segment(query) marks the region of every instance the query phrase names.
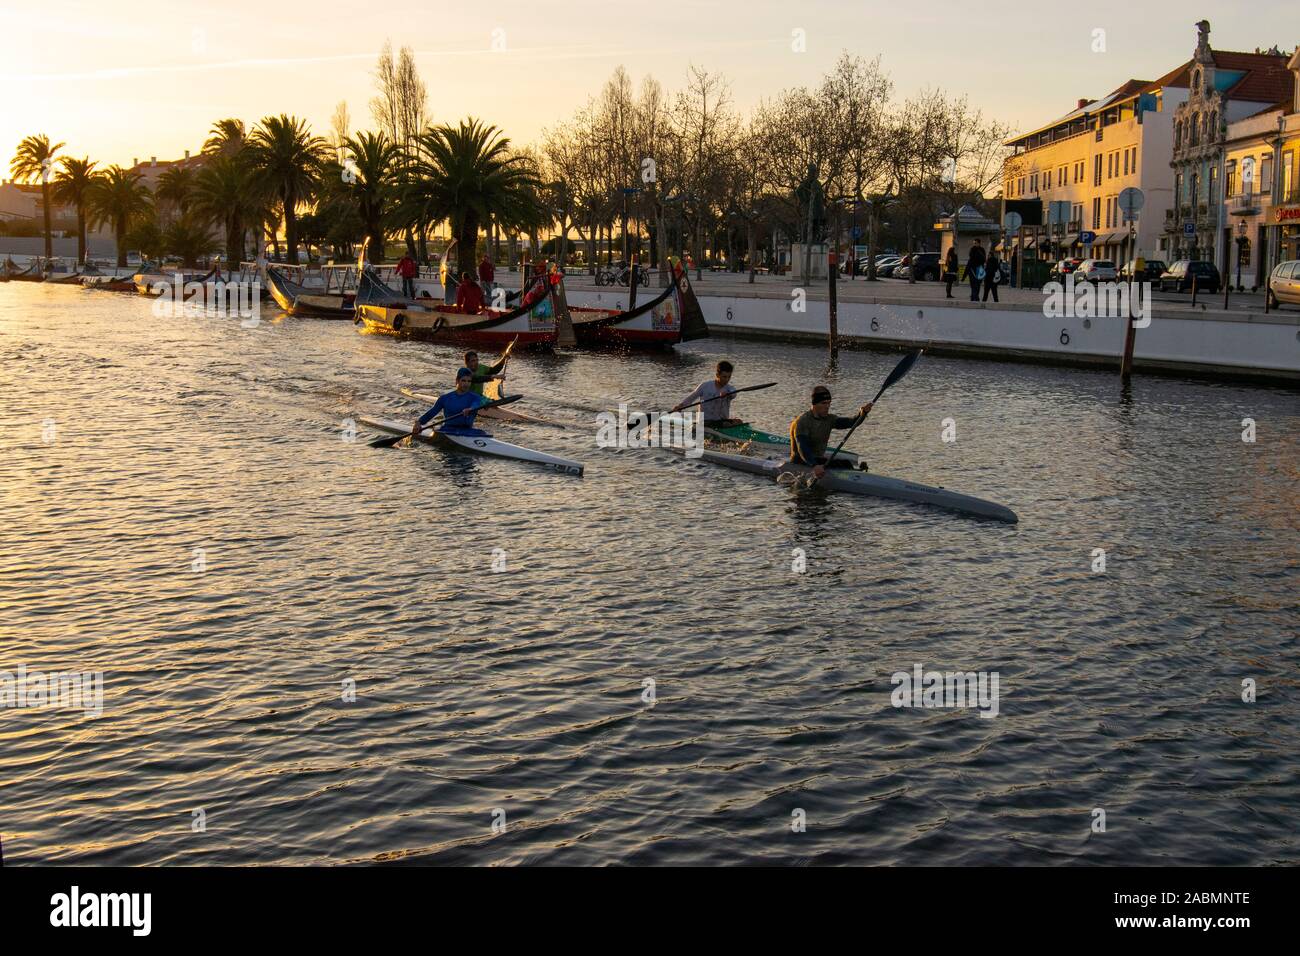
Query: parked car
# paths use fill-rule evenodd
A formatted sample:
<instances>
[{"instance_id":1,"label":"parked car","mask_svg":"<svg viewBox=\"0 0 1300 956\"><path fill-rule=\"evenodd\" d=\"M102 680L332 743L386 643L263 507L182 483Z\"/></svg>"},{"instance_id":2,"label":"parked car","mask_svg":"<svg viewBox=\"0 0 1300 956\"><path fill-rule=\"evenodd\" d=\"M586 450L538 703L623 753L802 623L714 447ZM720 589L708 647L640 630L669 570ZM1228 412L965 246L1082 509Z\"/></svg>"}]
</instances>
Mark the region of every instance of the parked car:
<instances>
[{"instance_id":1,"label":"parked car","mask_svg":"<svg viewBox=\"0 0 1300 956\"><path fill-rule=\"evenodd\" d=\"M1076 281L1093 282L1114 281L1118 278L1114 262L1110 260L1094 259L1085 259L1074 271Z\"/></svg>"},{"instance_id":2,"label":"parked car","mask_svg":"<svg viewBox=\"0 0 1300 956\"><path fill-rule=\"evenodd\" d=\"M1200 292L1216 293L1219 289L1221 280L1217 267L1211 262L1202 260L1180 260L1173 263L1159 278L1158 287L1160 291L1170 291L1183 292L1191 289L1194 281Z\"/></svg>"},{"instance_id":3,"label":"parked car","mask_svg":"<svg viewBox=\"0 0 1300 956\"><path fill-rule=\"evenodd\" d=\"M1077 267L1085 260L1079 257L1072 257L1063 259L1053 265L1050 271L1049 279L1054 280L1060 280L1070 273L1074 272Z\"/></svg>"},{"instance_id":4,"label":"parked car","mask_svg":"<svg viewBox=\"0 0 1300 956\"><path fill-rule=\"evenodd\" d=\"M1300 260L1290 260L1279 263L1270 274L1268 285L1268 294L1271 298L1271 305L1275 307L1283 303L1300 304Z\"/></svg>"},{"instance_id":5,"label":"parked car","mask_svg":"<svg viewBox=\"0 0 1300 956\"><path fill-rule=\"evenodd\" d=\"M913 273L918 281L939 281L941 274L941 266L939 252L916 252L907 257L902 265L894 270L893 277L903 279L910 279Z\"/></svg>"},{"instance_id":6,"label":"parked car","mask_svg":"<svg viewBox=\"0 0 1300 956\"><path fill-rule=\"evenodd\" d=\"M876 273L878 277L891 277L894 273L895 269L902 263L902 257L894 255L877 262L876 269Z\"/></svg>"},{"instance_id":7,"label":"parked car","mask_svg":"<svg viewBox=\"0 0 1300 956\"><path fill-rule=\"evenodd\" d=\"M1168 269L1167 265L1163 260L1155 259L1145 259L1143 269L1134 274L1136 267L1136 260L1130 260L1121 267L1118 272L1119 281L1128 281L1132 279L1139 281L1147 281L1158 283L1160 276Z\"/></svg>"}]
</instances>

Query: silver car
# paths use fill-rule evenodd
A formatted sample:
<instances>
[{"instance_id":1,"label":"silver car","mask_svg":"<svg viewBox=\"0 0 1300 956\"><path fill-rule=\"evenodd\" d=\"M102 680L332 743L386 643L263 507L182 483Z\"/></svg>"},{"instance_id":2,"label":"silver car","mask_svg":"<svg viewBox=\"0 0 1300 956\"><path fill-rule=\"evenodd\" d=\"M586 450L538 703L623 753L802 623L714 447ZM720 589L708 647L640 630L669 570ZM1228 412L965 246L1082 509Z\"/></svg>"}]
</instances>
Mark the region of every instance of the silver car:
<instances>
[{"instance_id":1,"label":"silver car","mask_svg":"<svg viewBox=\"0 0 1300 956\"><path fill-rule=\"evenodd\" d=\"M1104 281L1117 281L1117 273L1114 262L1110 260L1086 259L1077 267L1074 273L1076 282L1083 281L1097 282Z\"/></svg>"},{"instance_id":2,"label":"silver car","mask_svg":"<svg viewBox=\"0 0 1300 956\"><path fill-rule=\"evenodd\" d=\"M1300 260L1290 260L1279 263L1270 274L1268 285L1268 293L1272 298L1272 305L1276 306L1283 303L1294 304L1300 304Z\"/></svg>"}]
</instances>

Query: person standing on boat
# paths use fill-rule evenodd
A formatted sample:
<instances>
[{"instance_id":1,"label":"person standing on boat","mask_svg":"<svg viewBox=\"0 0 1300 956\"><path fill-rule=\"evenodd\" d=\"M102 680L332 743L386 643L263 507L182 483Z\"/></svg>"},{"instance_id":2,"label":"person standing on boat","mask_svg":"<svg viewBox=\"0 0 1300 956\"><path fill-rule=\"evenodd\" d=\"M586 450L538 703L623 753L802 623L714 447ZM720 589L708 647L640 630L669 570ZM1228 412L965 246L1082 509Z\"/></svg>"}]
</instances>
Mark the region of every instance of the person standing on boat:
<instances>
[{"instance_id":1,"label":"person standing on boat","mask_svg":"<svg viewBox=\"0 0 1300 956\"><path fill-rule=\"evenodd\" d=\"M479 395L484 395L484 385L488 382L499 380L504 381L505 377L503 373L508 357L504 357L492 367L481 363L477 352L471 350L464 353L463 357L466 368L473 372L472 390Z\"/></svg>"},{"instance_id":2,"label":"person standing on boat","mask_svg":"<svg viewBox=\"0 0 1300 956\"><path fill-rule=\"evenodd\" d=\"M735 388L729 384L734 368L730 361L722 360L716 364L714 379L702 383L671 410L676 413L689 405L703 401L701 408L705 425L712 427L727 427L742 424L741 420L731 418L730 408Z\"/></svg>"},{"instance_id":3,"label":"person standing on boat","mask_svg":"<svg viewBox=\"0 0 1300 956\"><path fill-rule=\"evenodd\" d=\"M832 430L853 428L866 418L874 403L868 403L860 407L857 417L837 417L830 413L831 393L826 386L819 385L812 391L810 408L791 423L790 430L791 461L813 467L814 476L819 478L823 476L827 467L826 454ZM830 467L851 467L851 463L839 457Z\"/></svg>"},{"instance_id":4,"label":"person standing on boat","mask_svg":"<svg viewBox=\"0 0 1300 956\"><path fill-rule=\"evenodd\" d=\"M473 391L473 372L468 368L460 368L457 373L455 390L441 395L432 407L416 420L412 428L412 436L418 436L428 422L441 412L448 423L440 429L452 434L481 434L473 425L479 407L486 403L486 399Z\"/></svg>"},{"instance_id":5,"label":"person standing on boat","mask_svg":"<svg viewBox=\"0 0 1300 956\"><path fill-rule=\"evenodd\" d=\"M483 292L478 283L472 280L468 272L463 272L457 289L456 304L459 311L469 314L477 314L482 311L484 300Z\"/></svg>"},{"instance_id":6,"label":"person standing on boat","mask_svg":"<svg viewBox=\"0 0 1300 956\"><path fill-rule=\"evenodd\" d=\"M490 298L494 284L495 274L494 266L487 252L485 252L478 266L478 275L484 296Z\"/></svg>"},{"instance_id":7,"label":"person standing on boat","mask_svg":"<svg viewBox=\"0 0 1300 956\"><path fill-rule=\"evenodd\" d=\"M396 274L402 278L402 290L403 296L409 299L415 299L415 291L414 280L418 273L418 267L408 252L399 261L396 266Z\"/></svg>"}]
</instances>

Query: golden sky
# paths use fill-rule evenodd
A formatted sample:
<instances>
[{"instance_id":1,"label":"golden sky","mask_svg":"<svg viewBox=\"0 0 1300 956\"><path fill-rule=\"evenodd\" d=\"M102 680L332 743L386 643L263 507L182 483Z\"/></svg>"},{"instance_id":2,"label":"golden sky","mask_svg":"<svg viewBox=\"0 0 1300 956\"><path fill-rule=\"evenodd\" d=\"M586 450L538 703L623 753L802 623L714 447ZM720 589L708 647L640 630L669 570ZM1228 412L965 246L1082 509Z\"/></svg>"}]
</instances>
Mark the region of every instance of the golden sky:
<instances>
[{"instance_id":1,"label":"golden sky","mask_svg":"<svg viewBox=\"0 0 1300 956\"><path fill-rule=\"evenodd\" d=\"M516 141L533 142L549 124L572 114L621 63L637 79L650 72L670 89L681 86L691 63L728 76L736 104L747 108L787 87L815 84L844 49L869 58L879 54L900 98L934 84L969 96L973 106L1016 127L1033 127L1070 110L1079 97L1099 97L1131 77L1153 79L1190 57L1200 17L1211 20L1214 46L1247 51L1274 44L1289 50L1300 40L1300 2L1204 0L1192 11L1161 3L1106 0L1065 8L1002 0L928 0L924 3L673 0L634 6L603 2L438 4L394 0L374 5L331 0L310 4L199 0L173 3L55 0L37 5L0 0L0 154L5 172L20 138L38 131L66 144L64 154L89 156L103 165L196 153L215 119L234 115L251 124L264 115L285 112L303 116L325 135L336 102L347 100L355 128L369 127L374 63L385 40L412 47L429 90L432 120L445 122L471 113L501 127ZM791 50L794 30L806 31L806 52ZM1104 30L1104 51L1094 51L1097 30Z\"/></svg>"}]
</instances>

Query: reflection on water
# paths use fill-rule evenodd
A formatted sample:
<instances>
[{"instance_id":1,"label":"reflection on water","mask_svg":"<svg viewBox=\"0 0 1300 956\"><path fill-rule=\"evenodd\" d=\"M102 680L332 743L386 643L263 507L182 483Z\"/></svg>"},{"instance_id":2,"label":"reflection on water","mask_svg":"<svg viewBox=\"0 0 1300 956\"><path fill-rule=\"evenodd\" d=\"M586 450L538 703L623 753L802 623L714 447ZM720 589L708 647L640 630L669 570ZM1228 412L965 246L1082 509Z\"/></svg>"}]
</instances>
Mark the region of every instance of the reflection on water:
<instances>
[{"instance_id":1,"label":"reflection on water","mask_svg":"<svg viewBox=\"0 0 1300 956\"><path fill-rule=\"evenodd\" d=\"M506 389L528 396L519 408L566 423L566 430L484 423L501 438L587 463L584 479L425 446L377 451L346 425L363 413L406 419L422 410L399 389L451 383L456 350L360 334L350 323L281 319L248 330L220 317L158 320L141 298L10 283L0 287L0 667L103 672L103 717L46 708L0 709L0 826L8 863L288 863L381 860L489 863L1295 863L1297 794L1297 402L1285 391L1137 377L1125 402L1116 374L926 357L851 439L876 473L919 479L1009 504L1022 524L992 525L901 503L796 490L651 450L596 449L594 414L617 407L668 408L730 357L739 385L776 380L780 386L737 398L736 413L781 432L826 371L823 348L705 339L666 355L516 355ZM915 667L1000 674L1000 714L891 707L891 675ZM841 412L870 399L898 356L842 350L831 383ZM1241 442L1242 418L1258 421L1258 442ZM1091 831L1095 808L1107 810L1107 833ZM790 830L794 809L807 813L807 832ZM1241 700L1247 678L1260 689L1256 703Z\"/></svg>"}]
</instances>

